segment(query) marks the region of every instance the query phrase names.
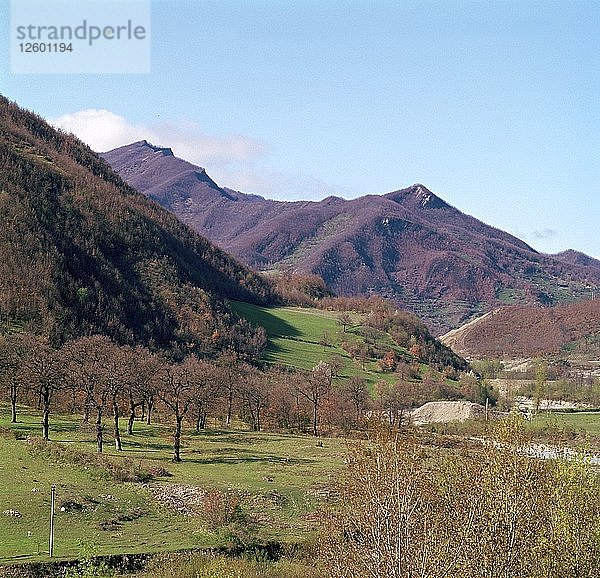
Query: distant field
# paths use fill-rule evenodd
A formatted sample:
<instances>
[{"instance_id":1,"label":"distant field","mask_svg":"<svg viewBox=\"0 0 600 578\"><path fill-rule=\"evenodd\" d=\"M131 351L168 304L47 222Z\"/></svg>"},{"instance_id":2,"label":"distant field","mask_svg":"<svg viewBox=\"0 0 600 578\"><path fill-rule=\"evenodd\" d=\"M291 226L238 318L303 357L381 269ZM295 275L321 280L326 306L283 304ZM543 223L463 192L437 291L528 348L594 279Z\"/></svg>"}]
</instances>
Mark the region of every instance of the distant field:
<instances>
[{"instance_id":1,"label":"distant field","mask_svg":"<svg viewBox=\"0 0 600 578\"><path fill-rule=\"evenodd\" d=\"M39 434L39 416L35 412L21 413L19 423L12 426L8 423L8 409L0 405L0 562L47 559L48 523L51 484L57 485L57 506L55 555L60 558L76 557L84 553L102 554L164 551L219 545L224 537L208 532L199 518L185 516L154 500L145 488L135 483L115 483L104 471L93 465L73 464L42 453L32 454L27 441L14 439L13 430L21 437ZM179 485L226 491L230 489L242 495L242 509L257 523L257 536L262 540L294 541L302 539L315 523L310 514L318 505L322 488L342 465L345 446L342 440L323 440L323 447L318 447L311 437L237 431L207 430L199 434L189 432L184 438L181 464L171 463L171 431L168 426L154 425L150 427L137 423L135 436L124 436L124 452L117 452L107 443L106 453L117 465L128 459L134 469L160 465L171 473L172 477L159 478L151 483L162 485L168 494ZM94 454L94 432L80 427L80 417L61 416L51 418L51 438L61 446ZM83 505L83 510L61 512L60 507L67 502ZM14 509L22 515L17 517L2 513Z\"/></svg>"},{"instance_id":2,"label":"distant field","mask_svg":"<svg viewBox=\"0 0 600 578\"><path fill-rule=\"evenodd\" d=\"M232 309L251 323L265 328L269 341L265 356L266 360L273 363L279 363L300 369L311 369L320 361L325 361L335 354L342 356L344 363L340 377L359 375L365 378L371 384L380 379L394 379L393 375L379 371L374 360L367 361L364 371L348 354L341 346L342 341L365 341L357 330L361 322L361 314L355 314L356 325L347 329L346 334L337 323L339 313L314 309L294 307L285 307L267 308L240 302L230 302ZM377 346L400 353L405 353L405 349L398 347L387 334L379 334ZM329 338L327 347L320 343L325 333Z\"/></svg>"},{"instance_id":3,"label":"distant field","mask_svg":"<svg viewBox=\"0 0 600 578\"><path fill-rule=\"evenodd\" d=\"M574 412L572 413L542 413L537 416L533 423L533 427L543 427L549 425L554 425L560 428L570 428L580 432L584 432L593 437L600 437L600 412Z\"/></svg>"}]
</instances>

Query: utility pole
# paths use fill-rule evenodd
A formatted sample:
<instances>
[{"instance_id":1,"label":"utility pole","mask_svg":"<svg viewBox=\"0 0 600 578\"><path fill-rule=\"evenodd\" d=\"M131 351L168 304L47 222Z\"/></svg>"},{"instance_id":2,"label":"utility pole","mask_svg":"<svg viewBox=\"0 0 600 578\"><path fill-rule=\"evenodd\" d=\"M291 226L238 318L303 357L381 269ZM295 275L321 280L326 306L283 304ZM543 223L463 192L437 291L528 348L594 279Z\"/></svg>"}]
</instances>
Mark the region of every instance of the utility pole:
<instances>
[{"instance_id":1,"label":"utility pole","mask_svg":"<svg viewBox=\"0 0 600 578\"><path fill-rule=\"evenodd\" d=\"M54 538L54 524L55 502L55 487L54 483L51 487L51 502L50 521L50 525L49 548L49 556L53 558Z\"/></svg>"}]
</instances>

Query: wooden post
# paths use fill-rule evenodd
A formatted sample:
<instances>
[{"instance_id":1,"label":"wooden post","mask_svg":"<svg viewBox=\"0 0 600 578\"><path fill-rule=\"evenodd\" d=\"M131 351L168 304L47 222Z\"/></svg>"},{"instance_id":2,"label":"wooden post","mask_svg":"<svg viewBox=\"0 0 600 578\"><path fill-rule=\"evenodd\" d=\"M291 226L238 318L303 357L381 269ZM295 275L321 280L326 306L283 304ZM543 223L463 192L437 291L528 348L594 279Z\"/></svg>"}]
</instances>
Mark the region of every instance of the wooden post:
<instances>
[{"instance_id":1,"label":"wooden post","mask_svg":"<svg viewBox=\"0 0 600 578\"><path fill-rule=\"evenodd\" d=\"M49 556L53 558L54 540L54 524L55 502L55 487L54 483L51 487L51 502L50 521L50 525L49 548Z\"/></svg>"},{"instance_id":2,"label":"wooden post","mask_svg":"<svg viewBox=\"0 0 600 578\"><path fill-rule=\"evenodd\" d=\"M486 422L489 421L489 399L490 398L486 397L485 410L485 420Z\"/></svg>"}]
</instances>

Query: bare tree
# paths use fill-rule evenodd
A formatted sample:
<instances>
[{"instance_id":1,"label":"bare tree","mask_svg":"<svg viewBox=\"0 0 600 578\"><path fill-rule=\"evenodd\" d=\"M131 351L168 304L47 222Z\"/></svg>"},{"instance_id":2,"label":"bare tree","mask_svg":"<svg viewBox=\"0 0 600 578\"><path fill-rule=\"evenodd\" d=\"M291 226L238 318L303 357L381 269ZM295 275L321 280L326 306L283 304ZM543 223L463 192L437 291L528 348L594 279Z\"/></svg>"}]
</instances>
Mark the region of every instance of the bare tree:
<instances>
[{"instance_id":1,"label":"bare tree","mask_svg":"<svg viewBox=\"0 0 600 578\"><path fill-rule=\"evenodd\" d=\"M133 435L133 430L137 408L143 408L148 404L148 419L150 420L151 409L152 403L147 402L149 398L154 399L156 388L156 376L160 367L160 363L157 357L144 347L139 346L130 349L128 358L129 366L128 378L125 387L129 414L127 426L127 435Z\"/></svg>"},{"instance_id":2,"label":"bare tree","mask_svg":"<svg viewBox=\"0 0 600 578\"><path fill-rule=\"evenodd\" d=\"M44 439L49 440L49 419L51 403L54 395L64 384L64 369L57 351L50 346L47 338L26 333L23 337L25 352L23 360L21 377L29 383L32 388L37 391L42 409L42 434Z\"/></svg>"},{"instance_id":3,"label":"bare tree","mask_svg":"<svg viewBox=\"0 0 600 578\"><path fill-rule=\"evenodd\" d=\"M355 423L359 425L370 398L368 389L365 378L357 376L353 376L342 384L341 391L345 398L353 405L355 412Z\"/></svg>"},{"instance_id":4,"label":"bare tree","mask_svg":"<svg viewBox=\"0 0 600 578\"><path fill-rule=\"evenodd\" d=\"M245 367L239 360L238 355L233 351L226 351L217 358L218 373L216 375L217 380L224 392L226 401L226 425L230 426L232 421L233 413L233 407L241 377Z\"/></svg>"},{"instance_id":5,"label":"bare tree","mask_svg":"<svg viewBox=\"0 0 600 578\"><path fill-rule=\"evenodd\" d=\"M195 430L198 432L206 427L206 422L209 410L213 407L220 393L220 387L218 381L218 377L219 369L212 363L201 360L198 375L198 381L194 404L195 408Z\"/></svg>"},{"instance_id":6,"label":"bare tree","mask_svg":"<svg viewBox=\"0 0 600 578\"><path fill-rule=\"evenodd\" d=\"M337 317L337 324L342 327L343 333L347 333L347 328L351 327L353 323L353 319L351 315L347 312L341 312Z\"/></svg>"},{"instance_id":7,"label":"bare tree","mask_svg":"<svg viewBox=\"0 0 600 578\"><path fill-rule=\"evenodd\" d=\"M253 431L260 431L262 426L262 412L269 401L272 388L272 382L273 376L270 371L265 373L255 370L246 374L241 389L241 394L244 404L248 411Z\"/></svg>"},{"instance_id":8,"label":"bare tree","mask_svg":"<svg viewBox=\"0 0 600 578\"><path fill-rule=\"evenodd\" d=\"M330 365L325 362L321 361L313 368L310 374L305 379L301 379L295 384L296 391L310 403L312 408L312 428L314 437L318 436L319 411L325 397L331 392L333 376Z\"/></svg>"},{"instance_id":9,"label":"bare tree","mask_svg":"<svg viewBox=\"0 0 600 578\"><path fill-rule=\"evenodd\" d=\"M124 352L107 337L97 335L83 338L67 343L63 348L62 356L65 361L72 387L77 387L85 392L87 406L94 410L96 417L95 423L97 452L102 454L104 439L104 430L103 417L110 399L113 404L113 416L116 411L116 446L120 450L120 434L118 428L118 417L117 398L122 381L122 373L125 367L123 356Z\"/></svg>"},{"instance_id":10,"label":"bare tree","mask_svg":"<svg viewBox=\"0 0 600 578\"><path fill-rule=\"evenodd\" d=\"M161 400L171 411L175 419L175 428L173 436L173 462L182 462L180 455L183 420L196 399L198 390L202 383L202 365L196 357L188 357L183 362L174 364L165 363L159 374L161 383L158 394Z\"/></svg>"},{"instance_id":11,"label":"bare tree","mask_svg":"<svg viewBox=\"0 0 600 578\"><path fill-rule=\"evenodd\" d=\"M26 351L26 347L22 336L18 334L10 334L12 335L0 336L0 381L8 390L11 409L11 423L17 423L17 403L19 395L23 382L20 378L20 367L23 361Z\"/></svg>"}]
</instances>

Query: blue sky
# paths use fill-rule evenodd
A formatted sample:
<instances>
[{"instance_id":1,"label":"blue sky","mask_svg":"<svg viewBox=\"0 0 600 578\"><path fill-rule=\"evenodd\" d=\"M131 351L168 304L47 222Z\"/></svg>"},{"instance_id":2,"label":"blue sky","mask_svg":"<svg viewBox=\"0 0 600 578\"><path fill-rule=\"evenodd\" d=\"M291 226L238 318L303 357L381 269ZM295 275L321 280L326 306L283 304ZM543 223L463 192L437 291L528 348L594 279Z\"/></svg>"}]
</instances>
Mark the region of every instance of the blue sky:
<instances>
[{"instance_id":1,"label":"blue sky","mask_svg":"<svg viewBox=\"0 0 600 578\"><path fill-rule=\"evenodd\" d=\"M172 148L176 154L203 166L220 184L278 199L318 199L334 193L348 198L370 193L384 193L419 182L458 208L523 239L542 252L555 252L574 247L600 259L600 11L598 1L521 2L304 0L294 2L266 0L156 0L152 2L152 68L150 74L55 75L11 75L7 50L0 51L0 91L10 98L80 135L98 150L144 138ZM8 17L0 40L7 46ZM1 0L4 15L10 13L8 0Z\"/></svg>"}]
</instances>

